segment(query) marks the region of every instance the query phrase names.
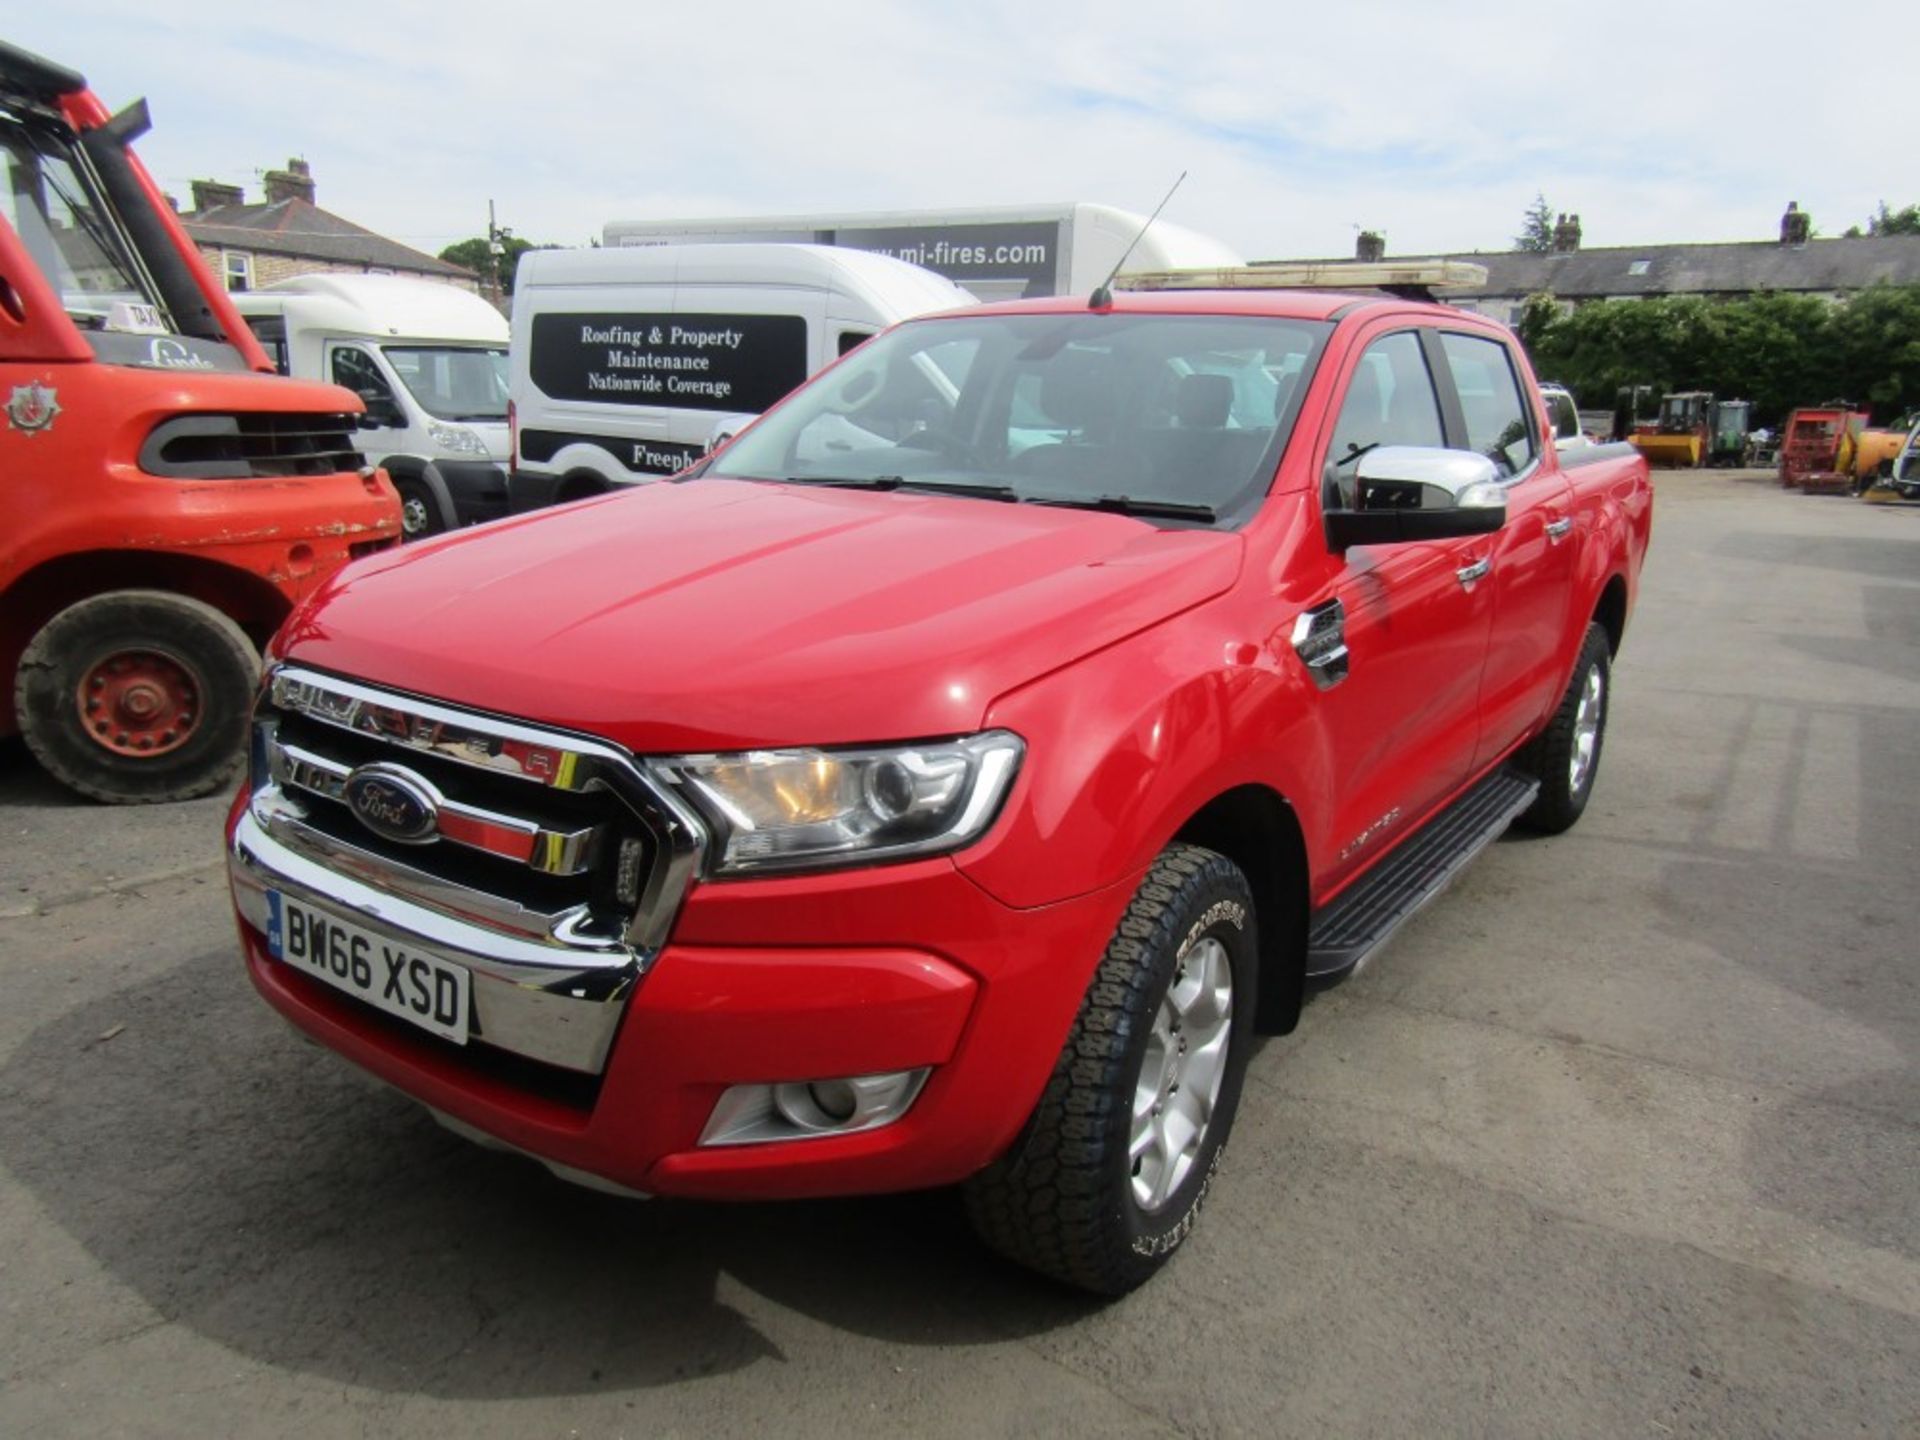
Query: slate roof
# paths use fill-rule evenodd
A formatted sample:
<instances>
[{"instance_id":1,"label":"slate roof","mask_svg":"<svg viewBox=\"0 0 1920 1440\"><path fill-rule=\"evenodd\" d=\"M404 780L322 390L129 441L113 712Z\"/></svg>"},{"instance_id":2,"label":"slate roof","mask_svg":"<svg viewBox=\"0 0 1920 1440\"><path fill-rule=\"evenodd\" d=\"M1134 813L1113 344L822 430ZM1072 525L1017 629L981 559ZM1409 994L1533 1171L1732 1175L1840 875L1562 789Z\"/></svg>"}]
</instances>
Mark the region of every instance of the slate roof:
<instances>
[{"instance_id":1,"label":"slate roof","mask_svg":"<svg viewBox=\"0 0 1920 1440\"><path fill-rule=\"evenodd\" d=\"M224 248L295 256L420 273L471 278L472 272L377 234L298 197L275 202L221 205L179 217L195 242Z\"/></svg>"},{"instance_id":2,"label":"slate roof","mask_svg":"<svg viewBox=\"0 0 1920 1440\"><path fill-rule=\"evenodd\" d=\"M1674 294L1740 295L1762 290L1827 293L1862 289L1877 283L1920 284L1920 235L1817 239L1800 246L1785 246L1772 241L1590 248L1566 253L1490 252L1427 257L1390 257L1467 260L1488 267L1486 286L1447 290L1448 301L1524 296L1546 290L1565 299Z\"/></svg>"}]
</instances>

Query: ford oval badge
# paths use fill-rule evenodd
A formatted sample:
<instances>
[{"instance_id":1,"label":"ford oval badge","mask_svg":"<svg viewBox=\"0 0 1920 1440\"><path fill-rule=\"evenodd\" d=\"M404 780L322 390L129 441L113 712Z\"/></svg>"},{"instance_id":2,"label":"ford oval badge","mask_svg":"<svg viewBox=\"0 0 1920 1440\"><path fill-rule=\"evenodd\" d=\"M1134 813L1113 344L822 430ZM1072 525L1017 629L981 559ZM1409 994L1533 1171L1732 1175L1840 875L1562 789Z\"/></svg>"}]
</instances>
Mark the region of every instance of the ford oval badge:
<instances>
[{"instance_id":1,"label":"ford oval badge","mask_svg":"<svg viewBox=\"0 0 1920 1440\"><path fill-rule=\"evenodd\" d=\"M370 764L355 769L344 782L343 799L361 823L378 836L400 843L419 844L431 841L437 837L440 796L426 779L402 767L385 764Z\"/></svg>"}]
</instances>

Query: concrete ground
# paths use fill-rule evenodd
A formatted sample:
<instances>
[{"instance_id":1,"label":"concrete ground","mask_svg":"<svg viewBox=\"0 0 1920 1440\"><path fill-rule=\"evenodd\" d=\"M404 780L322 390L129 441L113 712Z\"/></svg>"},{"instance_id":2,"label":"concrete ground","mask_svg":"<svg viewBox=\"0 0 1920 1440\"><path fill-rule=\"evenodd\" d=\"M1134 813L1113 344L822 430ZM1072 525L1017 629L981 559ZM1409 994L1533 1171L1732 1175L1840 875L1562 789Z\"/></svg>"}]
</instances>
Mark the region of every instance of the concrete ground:
<instances>
[{"instance_id":1,"label":"concrete ground","mask_svg":"<svg viewBox=\"0 0 1920 1440\"><path fill-rule=\"evenodd\" d=\"M1593 807L1569 836L1499 843L1369 970L1313 1002L1299 1032L1259 1052L1226 1165L1195 1239L1148 1289L1106 1306L1066 1295L982 1256L948 1195L753 1208L624 1202L563 1186L529 1163L473 1149L283 1028L242 979L216 864L218 803L118 812L72 802L38 776L16 744L0 760L0 1436L257 1435L655 1436L753 1430L787 1433L1780 1436L1920 1434L1920 512L1784 494L1759 477L1666 472L1641 607L1618 669L1610 734Z\"/></svg>"}]
</instances>

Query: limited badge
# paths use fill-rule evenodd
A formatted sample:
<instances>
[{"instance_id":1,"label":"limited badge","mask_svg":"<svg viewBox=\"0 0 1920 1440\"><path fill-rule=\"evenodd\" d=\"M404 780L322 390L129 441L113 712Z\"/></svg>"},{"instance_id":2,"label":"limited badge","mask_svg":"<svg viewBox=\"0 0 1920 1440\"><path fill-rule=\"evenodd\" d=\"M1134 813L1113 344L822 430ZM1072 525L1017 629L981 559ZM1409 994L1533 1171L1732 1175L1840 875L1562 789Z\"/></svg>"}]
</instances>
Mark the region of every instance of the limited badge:
<instances>
[{"instance_id":1,"label":"limited badge","mask_svg":"<svg viewBox=\"0 0 1920 1440\"><path fill-rule=\"evenodd\" d=\"M14 388L6 411L11 427L30 435L49 429L60 411L56 391L51 387L36 382Z\"/></svg>"}]
</instances>

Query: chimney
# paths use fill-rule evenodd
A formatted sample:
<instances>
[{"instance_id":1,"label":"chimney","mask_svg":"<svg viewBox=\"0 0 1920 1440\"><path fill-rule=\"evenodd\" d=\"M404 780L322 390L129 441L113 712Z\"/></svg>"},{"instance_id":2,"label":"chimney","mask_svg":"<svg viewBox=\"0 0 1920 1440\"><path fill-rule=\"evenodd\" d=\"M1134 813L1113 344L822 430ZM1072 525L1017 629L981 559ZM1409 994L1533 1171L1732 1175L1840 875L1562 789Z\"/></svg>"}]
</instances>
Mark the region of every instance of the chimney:
<instances>
[{"instance_id":1,"label":"chimney","mask_svg":"<svg viewBox=\"0 0 1920 1440\"><path fill-rule=\"evenodd\" d=\"M314 203L316 190L309 164L304 159L293 158L288 161L286 170L269 170L264 177L264 188L268 204L295 199L303 200L310 204Z\"/></svg>"},{"instance_id":2,"label":"chimney","mask_svg":"<svg viewBox=\"0 0 1920 1440\"><path fill-rule=\"evenodd\" d=\"M1582 233L1580 220L1578 214L1570 215L1564 213L1559 215L1551 235L1551 249L1553 253L1571 253L1577 251L1580 247Z\"/></svg>"},{"instance_id":3,"label":"chimney","mask_svg":"<svg viewBox=\"0 0 1920 1440\"><path fill-rule=\"evenodd\" d=\"M1802 245L1807 243L1810 237L1811 222L1809 214L1800 210L1796 201L1790 201L1780 221L1780 245Z\"/></svg>"},{"instance_id":4,"label":"chimney","mask_svg":"<svg viewBox=\"0 0 1920 1440\"><path fill-rule=\"evenodd\" d=\"M244 192L242 186L209 180L192 180L191 185L193 208L196 213L228 205L238 205L244 203Z\"/></svg>"},{"instance_id":5,"label":"chimney","mask_svg":"<svg viewBox=\"0 0 1920 1440\"><path fill-rule=\"evenodd\" d=\"M1370 230L1364 230L1359 233L1356 243L1356 260L1363 262L1379 262L1385 258L1385 243L1383 235Z\"/></svg>"}]
</instances>

